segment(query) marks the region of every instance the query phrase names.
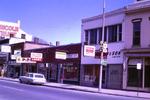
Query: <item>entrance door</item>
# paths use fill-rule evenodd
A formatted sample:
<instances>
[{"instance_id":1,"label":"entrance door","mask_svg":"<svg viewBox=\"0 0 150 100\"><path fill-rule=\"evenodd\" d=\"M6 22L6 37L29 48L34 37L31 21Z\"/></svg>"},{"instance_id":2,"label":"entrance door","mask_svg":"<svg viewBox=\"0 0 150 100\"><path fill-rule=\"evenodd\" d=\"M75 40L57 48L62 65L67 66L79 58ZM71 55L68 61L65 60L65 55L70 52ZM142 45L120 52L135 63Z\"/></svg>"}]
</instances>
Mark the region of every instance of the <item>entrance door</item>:
<instances>
[{"instance_id":1,"label":"entrance door","mask_svg":"<svg viewBox=\"0 0 150 100\"><path fill-rule=\"evenodd\" d=\"M145 86L146 88L150 88L150 64L149 66L145 66Z\"/></svg>"},{"instance_id":2,"label":"entrance door","mask_svg":"<svg viewBox=\"0 0 150 100\"><path fill-rule=\"evenodd\" d=\"M107 79L106 81L107 73L107 66L103 66L102 75L102 88L106 88L107 84L106 85L107 81L106 83Z\"/></svg>"}]
</instances>

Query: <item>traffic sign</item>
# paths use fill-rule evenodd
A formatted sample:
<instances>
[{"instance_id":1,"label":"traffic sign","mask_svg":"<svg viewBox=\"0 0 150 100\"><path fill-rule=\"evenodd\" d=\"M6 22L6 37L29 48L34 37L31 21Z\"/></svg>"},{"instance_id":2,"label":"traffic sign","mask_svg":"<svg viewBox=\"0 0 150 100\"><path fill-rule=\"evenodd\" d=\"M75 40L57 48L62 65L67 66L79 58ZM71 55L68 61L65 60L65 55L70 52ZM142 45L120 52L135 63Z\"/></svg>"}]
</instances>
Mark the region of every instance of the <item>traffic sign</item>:
<instances>
[{"instance_id":1,"label":"traffic sign","mask_svg":"<svg viewBox=\"0 0 150 100\"><path fill-rule=\"evenodd\" d=\"M101 65L106 66L107 66L107 62L108 64L107 59L101 59Z\"/></svg>"}]
</instances>

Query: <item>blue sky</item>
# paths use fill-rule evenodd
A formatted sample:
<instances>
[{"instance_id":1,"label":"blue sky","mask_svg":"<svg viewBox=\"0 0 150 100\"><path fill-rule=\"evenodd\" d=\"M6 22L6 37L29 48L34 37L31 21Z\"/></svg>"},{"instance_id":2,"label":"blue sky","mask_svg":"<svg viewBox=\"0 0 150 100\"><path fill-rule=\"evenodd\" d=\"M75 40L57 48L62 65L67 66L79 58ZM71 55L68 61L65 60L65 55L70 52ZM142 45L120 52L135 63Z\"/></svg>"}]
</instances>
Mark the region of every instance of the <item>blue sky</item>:
<instances>
[{"instance_id":1,"label":"blue sky","mask_svg":"<svg viewBox=\"0 0 150 100\"><path fill-rule=\"evenodd\" d=\"M102 13L103 1L104 0L0 0L0 20L4 21L17 22L17 20L21 20L21 28L26 32L33 35L43 39L54 44L55 44L55 41L60 41L61 44L77 43L80 42L81 38L81 19L98 15ZM134 0L106 0L106 11L109 11L117 9L129 4L133 3Z\"/></svg>"}]
</instances>

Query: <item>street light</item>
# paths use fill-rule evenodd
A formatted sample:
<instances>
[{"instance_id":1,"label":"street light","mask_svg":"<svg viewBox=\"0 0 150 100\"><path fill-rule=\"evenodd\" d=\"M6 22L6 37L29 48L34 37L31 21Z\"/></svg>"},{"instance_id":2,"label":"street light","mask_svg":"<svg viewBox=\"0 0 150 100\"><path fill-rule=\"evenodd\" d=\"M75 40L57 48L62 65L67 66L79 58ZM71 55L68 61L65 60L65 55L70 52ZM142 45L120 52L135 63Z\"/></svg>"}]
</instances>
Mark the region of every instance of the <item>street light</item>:
<instances>
[{"instance_id":1,"label":"street light","mask_svg":"<svg viewBox=\"0 0 150 100\"><path fill-rule=\"evenodd\" d=\"M101 92L102 84L102 74L103 66L101 62L102 62L103 58L103 49L101 52L101 56L100 59L101 57L100 62L99 74L100 72L99 77L99 90L97 91ZM103 45L104 37L105 21L105 0L103 0L103 14L102 27L102 41L100 45L101 47Z\"/></svg>"}]
</instances>

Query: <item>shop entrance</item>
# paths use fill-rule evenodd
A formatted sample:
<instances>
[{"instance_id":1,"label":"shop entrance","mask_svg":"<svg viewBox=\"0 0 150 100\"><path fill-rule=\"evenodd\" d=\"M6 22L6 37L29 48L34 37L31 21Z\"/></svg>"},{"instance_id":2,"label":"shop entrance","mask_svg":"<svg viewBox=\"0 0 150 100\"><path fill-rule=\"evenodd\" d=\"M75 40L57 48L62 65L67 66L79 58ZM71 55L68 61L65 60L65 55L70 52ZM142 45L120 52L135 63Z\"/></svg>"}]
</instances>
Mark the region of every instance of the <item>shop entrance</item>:
<instances>
[{"instance_id":1,"label":"shop entrance","mask_svg":"<svg viewBox=\"0 0 150 100\"><path fill-rule=\"evenodd\" d=\"M99 85L99 65L85 65L84 68L84 85L89 86L98 87Z\"/></svg>"},{"instance_id":2,"label":"shop entrance","mask_svg":"<svg viewBox=\"0 0 150 100\"><path fill-rule=\"evenodd\" d=\"M137 88L137 87L141 89L142 90L149 89L150 87L150 58L137 58L139 59L135 58L130 58L128 64L128 74L126 75L128 75L127 79L128 77L127 86L129 87L133 87ZM142 66L141 70L137 70L136 66L137 62L140 62L141 61Z\"/></svg>"}]
</instances>

